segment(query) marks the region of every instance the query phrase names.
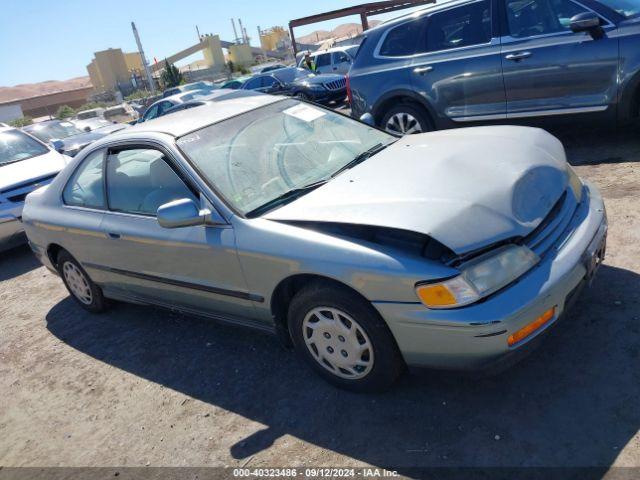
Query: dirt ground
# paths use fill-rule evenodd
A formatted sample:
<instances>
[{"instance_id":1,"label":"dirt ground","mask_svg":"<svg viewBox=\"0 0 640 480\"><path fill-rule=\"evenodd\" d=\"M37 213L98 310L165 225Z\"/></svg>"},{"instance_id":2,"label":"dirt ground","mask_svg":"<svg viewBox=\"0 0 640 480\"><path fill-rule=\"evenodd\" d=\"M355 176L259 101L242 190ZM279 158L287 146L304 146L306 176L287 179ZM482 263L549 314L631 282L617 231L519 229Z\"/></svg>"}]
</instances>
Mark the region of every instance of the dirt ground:
<instances>
[{"instance_id":1,"label":"dirt ground","mask_svg":"<svg viewBox=\"0 0 640 480\"><path fill-rule=\"evenodd\" d=\"M579 174L597 184L605 196L610 223L607 260L590 290L585 290L571 313L551 331L542 346L523 362L496 377L478 378L460 374L432 372L404 377L394 390L382 395L366 396L346 393L329 387L268 335L219 325L206 320L138 306L118 305L106 315L90 316L71 301L60 280L38 264L26 247L0 255L0 466L366 466L391 467L410 476L412 467L457 466L590 466L603 468L640 465L640 133L632 130L624 132L579 131L559 133Z\"/></svg>"}]
</instances>

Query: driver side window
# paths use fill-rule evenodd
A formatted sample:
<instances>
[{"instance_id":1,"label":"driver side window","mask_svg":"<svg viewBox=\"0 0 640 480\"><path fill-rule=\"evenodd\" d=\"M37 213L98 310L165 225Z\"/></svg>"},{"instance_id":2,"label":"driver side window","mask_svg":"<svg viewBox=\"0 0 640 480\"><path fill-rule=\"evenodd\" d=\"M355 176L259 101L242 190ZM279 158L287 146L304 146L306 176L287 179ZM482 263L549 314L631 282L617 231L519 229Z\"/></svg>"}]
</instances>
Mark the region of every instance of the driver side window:
<instances>
[{"instance_id":1,"label":"driver side window","mask_svg":"<svg viewBox=\"0 0 640 480\"><path fill-rule=\"evenodd\" d=\"M509 30L512 37L517 38L522 38L570 31L570 19L575 15L589 11L571 0L507 0L506 7Z\"/></svg>"},{"instance_id":2,"label":"driver side window","mask_svg":"<svg viewBox=\"0 0 640 480\"><path fill-rule=\"evenodd\" d=\"M107 197L110 210L129 213L155 216L159 207L169 202L186 198L198 203L196 196L183 181L167 162L163 153L157 150L142 148L134 148L110 153L107 157Z\"/></svg>"}]
</instances>

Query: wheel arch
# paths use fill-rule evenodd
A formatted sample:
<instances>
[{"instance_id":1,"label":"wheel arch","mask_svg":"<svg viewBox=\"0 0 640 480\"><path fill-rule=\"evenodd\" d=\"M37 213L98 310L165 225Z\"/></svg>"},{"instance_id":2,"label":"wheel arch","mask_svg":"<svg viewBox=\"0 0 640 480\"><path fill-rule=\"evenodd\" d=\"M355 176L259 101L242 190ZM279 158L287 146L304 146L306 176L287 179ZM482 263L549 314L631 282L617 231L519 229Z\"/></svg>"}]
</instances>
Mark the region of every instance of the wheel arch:
<instances>
[{"instance_id":1,"label":"wheel arch","mask_svg":"<svg viewBox=\"0 0 640 480\"><path fill-rule=\"evenodd\" d=\"M377 125L381 122L384 115L389 109L396 105L405 103L410 105L419 107L424 111L434 128L437 128L435 111L426 99L417 93L411 90L402 89L388 92L381 96L371 110L371 112L375 119Z\"/></svg>"},{"instance_id":2,"label":"wheel arch","mask_svg":"<svg viewBox=\"0 0 640 480\"><path fill-rule=\"evenodd\" d=\"M640 117L640 69L632 78L628 80L623 88L620 98L618 109L618 118L620 122L624 123Z\"/></svg>"},{"instance_id":3,"label":"wheel arch","mask_svg":"<svg viewBox=\"0 0 640 480\"><path fill-rule=\"evenodd\" d=\"M60 244L52 243L47 247L46 252L48 258L51 264L54 268L58 269L58 257L61 251L67 251Z\"/></svg>"},{"instance_id":4,"label":"wheel arch","mask_svg":"<svg viewBox=\"0 0 640 480\"><path fill-rule=\"evenodd\" d=\"M323 282L330 284L339 288L343 288L369 302L371 302L362 293L350 286L338 280L322 275L316 274L302 273L289 276L280 281L272 293L270 300L270 308L275 324L278 335L287 345L291 345L291 340L289 336L288 323L288 308L291 301L298 292L313 282Z\"/></svg>"}]
</instances>

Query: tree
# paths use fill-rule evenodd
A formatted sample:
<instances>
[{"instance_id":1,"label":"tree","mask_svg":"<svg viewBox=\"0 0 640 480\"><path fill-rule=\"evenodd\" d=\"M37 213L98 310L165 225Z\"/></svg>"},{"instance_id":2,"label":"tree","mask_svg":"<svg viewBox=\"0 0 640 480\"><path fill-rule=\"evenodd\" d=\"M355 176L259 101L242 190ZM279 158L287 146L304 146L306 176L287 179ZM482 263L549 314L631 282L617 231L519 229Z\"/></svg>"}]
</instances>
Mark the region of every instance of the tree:
<instances>
[{"instance_id":1,"label":"tree","mask_svg":"<svg viewBox=\"0 0 640 480\"><path fill-rule=\"evenodd\" d=\"M71 117L75 114L75 110L69 106L67 105L63 105L58 108L58 109L56 113L56 118L61 119L63 119Z\"/></svg>"},{"instance_id":2,"label":"tree","mask_svg":"<svg viewBox=\"0 0 640 480\"><path fill-rule=\"evenodd\" d=\"M183 75L176 66L170 63L165 59L165 67L161 74L161 80L163 85L165 89L173 87L180 85L183 81Z\"/></svg>"}]
</instances>

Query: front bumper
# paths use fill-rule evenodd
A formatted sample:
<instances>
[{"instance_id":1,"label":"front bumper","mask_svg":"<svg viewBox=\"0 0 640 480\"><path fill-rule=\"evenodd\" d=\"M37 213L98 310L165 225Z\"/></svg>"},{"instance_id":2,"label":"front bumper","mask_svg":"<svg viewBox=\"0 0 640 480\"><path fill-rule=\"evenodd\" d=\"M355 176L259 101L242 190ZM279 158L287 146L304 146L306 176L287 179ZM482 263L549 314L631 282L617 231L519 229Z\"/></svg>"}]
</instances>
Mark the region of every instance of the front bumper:
<instances>
[{"instance_id":1,"label":"front bumper","mask_svg":"<svg viewBox=\"0 0 640 480\"><path fill-rule=\"evenodd\" d=\"M486 300L470 306L452 310L431 310L419 303L373 303L386 321L408 366L460 369L475 369L487 367L508 357L513 357L521 350L526 350L535 339L557 322L579 291L581 286L588 281L587 275L591 269L586 254L604 244L607 233L607 221L604 203L597 189L586 183L584 198L570 224L571 233L561 244L546 254L540 263L511 286ZM552 307L556 308L554 318L542 328L513 347L509 347L507 340L509 336L535 320Z\"/></svg>"},{"instance_id":2,"label":"front bumper","mask_svg":"<svg viewBox=\"0 0 640 480\"><path fill-rule=\"evenodd\" d=\"M18 207L7 211L2 211L0 214L0 252L14 247L20 244L25 243L26 239L24 235L24 231L20 216L22 208L22 204Z\"/></svg>"},{"instance_id":3,"label":"front bumper","mask_svg":"<svg viewBox=\"0 0 640 480\"><path fill-rule=\"evenodd\" d=\"M313 91L311 95L313 96L313 101L324 104L334 102L339 102L345 100L347 95L346 88L341 90L331 91L329 90L318 92Z\"/></svg>"}]
</instances>

